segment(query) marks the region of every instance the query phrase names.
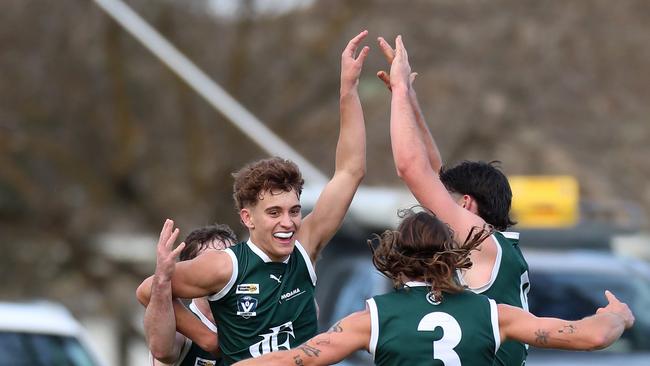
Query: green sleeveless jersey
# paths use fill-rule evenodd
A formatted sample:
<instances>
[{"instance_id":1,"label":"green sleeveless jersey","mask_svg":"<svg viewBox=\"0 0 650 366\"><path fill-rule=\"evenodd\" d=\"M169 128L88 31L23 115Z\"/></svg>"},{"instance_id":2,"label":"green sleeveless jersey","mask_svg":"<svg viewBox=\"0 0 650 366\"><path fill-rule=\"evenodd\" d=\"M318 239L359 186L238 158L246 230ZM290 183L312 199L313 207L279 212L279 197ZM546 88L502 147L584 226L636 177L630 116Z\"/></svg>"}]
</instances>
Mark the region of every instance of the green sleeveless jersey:
<instances>
[{"instance_id":1,"label":"green sleeveless jersey","mask_svg":"<svg viewBox=\"0 0 650 366\"><path fill-rule=\"evenodd\" d=\"M490 281L483 287L471 290L477 293L485 295L499 303L502 303L522 308L528 312L527 294L530 288L528 273L528 265L523 256L518 245L519 241L519 233L513 232L495 232L493 237L497 244L497 256ZM527 355L527 345L513 341L506 341L501 345L494 365L507 366L524 366Z\"/></svg>"},{"instance_id":2,"label":"green sleeveless jersey","mask_svg":"<svg viewBox=\"0 0 650 366\"><path fill-rule=\"evenodd\" d=\"M436 302L431 298L427 284L420 282L409 282L405 288L386 294L373 297L367 301L371 317L371 337L369 348L376 365L433 366L492 366L500 342L497 307L495 301L467 290L457 294L444 293L442 302Z\"/></svg>"},{"instance_id":3,"label":"green sleeveless jersey","mask_svg":"<svg viewBox=\"0 0 650 366\"><path fill-rule=\"evenodd\" d=\"M249 240L225 250L230 255L233 265L233 271L230 281L221 291L209 297L210 306L216 322L219 326L219 341L225 364L228 365L241 360L262 355L274 351L290 349L298 346L317 334L317 316L314 299L316 276L313 266L305 249L296 241L294 250L285 262L274 262L260 249Z\"/></svg>"}]
</instances>

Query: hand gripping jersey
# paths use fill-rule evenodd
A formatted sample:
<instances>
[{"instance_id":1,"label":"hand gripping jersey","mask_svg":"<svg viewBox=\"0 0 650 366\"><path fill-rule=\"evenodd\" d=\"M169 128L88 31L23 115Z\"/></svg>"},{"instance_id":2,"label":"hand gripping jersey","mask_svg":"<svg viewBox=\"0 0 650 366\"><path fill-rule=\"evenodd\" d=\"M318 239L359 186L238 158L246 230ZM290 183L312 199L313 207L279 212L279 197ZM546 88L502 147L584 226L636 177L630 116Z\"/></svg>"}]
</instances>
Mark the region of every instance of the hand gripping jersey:
<instances>
[{"instance_id":1,"label":"hand gripping jersey","mask_svg":"<svg viewBox=\"0 0 650 366\"><path fill-rule=\"evenodd\" d=\"M314 298L316 276L313 266L305 249L296 240L294 250L285 262L274 262L260 249L249 240L225 250L230 255L233 265L233 271L230 281L220 292L209 297L210 306L216 322L219 326L219 343L226 365L248 358L260 356L269 352L293 348L305 342L317 333L317 319Z\"/></svg>"},{"instance_id":2,"label":"hand gripping jersey","mask_svg":"<svg viewBox=\"0 0 650 366\"><path fill-rule=\"evenodd\" d=\"M467 291L456 294L444 293L442 301L438 303L431 297L428 286L421 282L408 282L406 287L387 294L376 296L367 301L371 316L371 338L369 349L373 356L376 365L431 366L489 366L493 364L500 341L497 306L493 299Z\"/></svg>"},{"instance_id":3,"label":"hand gripping jersey","mask_svg":"<svg viewBox=\"0 0 650 366\"><path fill-rule=\"evenodd\" d=\"M522 308L528 312L527 294L530 288L528 273L528 266L518 246L519 238L519 233L513 232L495 232L493 237L497 244L497 256L490 281L484 287L471 289L474 293L482 294L498 302ZM495 364L501 366L524 366L527 355L527 345L513 341L506 341L500 347ZM462 283L462 277L459 272L459 277Z\"/></svg>"}]
</instances>

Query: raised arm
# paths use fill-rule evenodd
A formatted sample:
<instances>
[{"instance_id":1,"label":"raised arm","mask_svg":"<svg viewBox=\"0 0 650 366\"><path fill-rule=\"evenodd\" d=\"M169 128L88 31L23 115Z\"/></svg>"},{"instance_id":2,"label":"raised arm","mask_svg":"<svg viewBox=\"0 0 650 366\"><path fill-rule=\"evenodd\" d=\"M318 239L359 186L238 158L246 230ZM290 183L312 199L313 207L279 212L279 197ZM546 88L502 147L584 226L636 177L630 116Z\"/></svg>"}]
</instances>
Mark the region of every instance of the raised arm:
<instances>
[{"instance_id":1,"label":"raised arm","mask_svg":"<svg viewBox=\"0 0 650 366\"><path fill-rule=\"evenodd\" d=\"M634 322L634 317L627 305L620 302L611 292L607 290L605 294L609 302L606 307L598 309L596 314L577 321L570 321L554 318L539 318L519 308L503 304L498 304L499 324L502 339L511 339L523 342L536 347L572 350L593 350L605 348L620 338L624 330L630 328Z\"/></svg>"},{"instance_id":2,"label":"raised arm","mask_svg":"<svg viewBox=\"0 0 650 366\"><path fill-rule=\"evenodd\" d=\"M191 260L176 263L169 281L171 285L171 296L175 298L184 298L191 299L211 295L221 290L229 280L232 273L232 263L228 254L222 251L209 251ZM217 341L216 335L211 331L183 305L176 300L173 304L176 329L204 349L208 351L216 351ZM164 252L168 248L172 248L178 235L178 230L174 228L173 220L167 220L162 229L158 244L158 253ZM152 287L157 281L154 275L143 281L136 291L137 298L144 306L148 307L152 294ZM157 311L169 311L167 306Z\"/></svg>"},{"instance_id":3,"label":"raised arm","mask_svg":"<svg viewBox=\"0 0 650 366\"><path fill-rule=\"evenodd\" d=\"M343 51L341 61L340 116L340 131L336 151L335 171L331 180L327 183L318 200L311 214L304 219L297 239L303 244L314 262L320 251L334 234L341 224L357 189L365 175L366 163L366 140L364 118L358 92L359 77L364 62L369 51L369 47L364 47L355 58L355 54L362 40L367 36L368 32L363 31L351 40Z\"/></svg>"},{"instance_id":4,"label":"raised arm","mask_svg":"<svg viewBox=\"0 0 650 366\"><path fill-rule=\"evenodd\" d=\"M172 251L171 242L165 242L157 247L157 260L155 272L152 280L151 295L149 303L146 308L144 318L145 337L152 355L158 360L165 363L173 363L178 359L185 337L176 332L176 321L174 315L171 284L171 278L173 274L175 264L184 246L184 242ZM173 233L177 235L177 230Z\"/></svg>"},{"instance_id":5,"label":"raised arm","mask_svg":"<svg viewBox=\"0 0 650 366\"><path fill-rule=\"evenodd\" d=\"M295 365L308 366L329 365L337 363L357 350L368 349L371 331L370 314L368 310L352 314L337 323L326 332L316 336L297 348L291 350L269 353L258 358L250 359L236 363L235 366L274 366Z\"/></svg>"},{"instance_id":6,"label":"raised arm","mask_svg":"<svg viewBox=\"0 0 650 366\"><path fill-rule=\"evenodd\" d=\"M418 100L416 92L413 86L417 73L412 71L409 76L409 81L411 86L409 89L409 100L414 113L420 136L425 145L430 165L435 172L439 173L443 163L440 152L434 139L428 127ZM393 49L383 37L378 37L378 41L379 47L387 61L389 65L392 65L395 53ZM391 90L390 77L388 73L384 70L377 72L378 78L383 81L388 89Z\"/></svg>"},{"instance_id":7,"label":"raised arm","mask_svg":"<svg viewBox=\"0 0 650 366\"><path fill-rule=\"evenodd\" d=\"M407 52L402 42L401 35L396 38L396 49L390 72L390 82L392 91L390 125L391 144L396 167L397 173L420 203L432 211L443 221L449 224L454 230L457 239L463 241L474 226L483 227L485 221L481 218L464 209L455 202L440 180L437 172L432 167L427 152L426 146L421 136L409 95L411 87L410 81L411 69L409 64Z\"/></svg>"}]
</instances>

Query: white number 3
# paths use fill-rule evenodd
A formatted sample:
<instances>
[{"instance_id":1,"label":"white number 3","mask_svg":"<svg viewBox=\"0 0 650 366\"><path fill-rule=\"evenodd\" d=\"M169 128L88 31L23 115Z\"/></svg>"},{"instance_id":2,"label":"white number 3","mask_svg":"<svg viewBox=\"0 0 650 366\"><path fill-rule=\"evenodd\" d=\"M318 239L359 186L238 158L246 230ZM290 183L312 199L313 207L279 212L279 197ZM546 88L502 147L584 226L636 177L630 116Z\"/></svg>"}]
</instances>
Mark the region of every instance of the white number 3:
<instances>
[{"instance_id":1,"label":"white number 3","mask_svg":"<svg viewBox=\"0 0 650 366\"><path fill-rule=\"evenodd\" d=\"M433 331L438 327L442 328L443 334L441 339L433 342L433 358L441 361L446 366L461 366L461 362L459 356L453 349L460 343L462 336L462 332L460 326L454 317L444 312L432 312L423 317L419 323L418 327L418 331Z\"/></svg>"}]
</instances>

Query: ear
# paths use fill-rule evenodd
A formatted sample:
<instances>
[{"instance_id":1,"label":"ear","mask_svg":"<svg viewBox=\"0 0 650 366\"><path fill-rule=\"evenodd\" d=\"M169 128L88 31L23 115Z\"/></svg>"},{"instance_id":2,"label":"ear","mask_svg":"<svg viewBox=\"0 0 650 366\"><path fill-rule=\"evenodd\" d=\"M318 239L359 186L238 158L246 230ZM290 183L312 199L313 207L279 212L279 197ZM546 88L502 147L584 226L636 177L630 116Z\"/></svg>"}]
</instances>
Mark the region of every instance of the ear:
<instances>
[{"instance_id":1,"label":"ear","mask_svg":"<svg viewBox=\"0 0 650 366\"><path fill-rule=\"evenodd\" d=\"M468 210L476 215L478 215L478 205L476 201L472 196L468 195L464 195L463 198L463 202L462 206Z\"/></svg>"},{"instance_id":2,"label":"ear","mask_svg":"<svg viewBox=\"0 0 650 366\"><path fill-rule=\"evenodd\" d=\"M243 224L250 230L251 230L255 228L250 210L246 208L244 208L240 210L240 218Z\"/></svg>"}]
</instances>

